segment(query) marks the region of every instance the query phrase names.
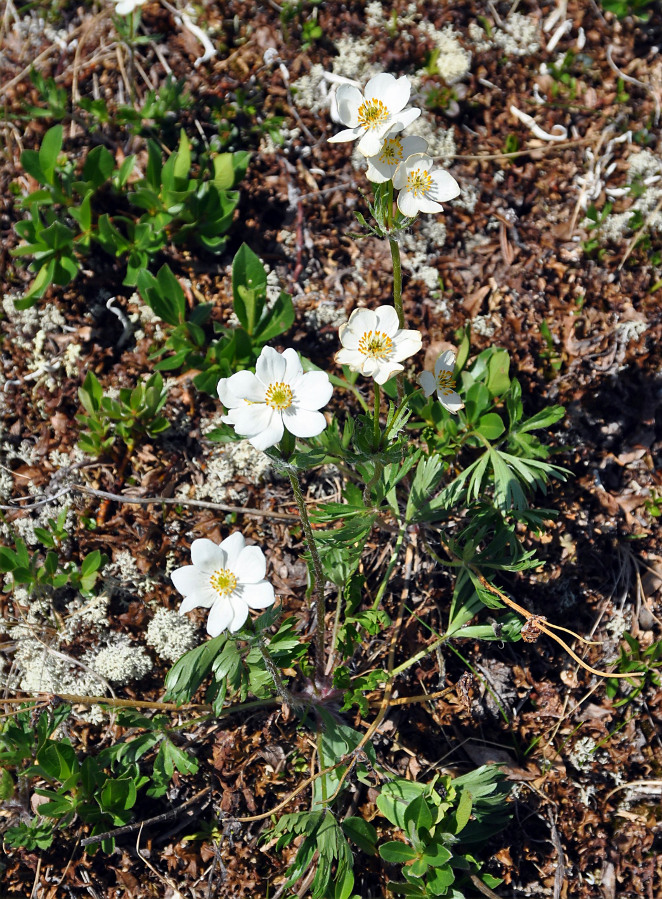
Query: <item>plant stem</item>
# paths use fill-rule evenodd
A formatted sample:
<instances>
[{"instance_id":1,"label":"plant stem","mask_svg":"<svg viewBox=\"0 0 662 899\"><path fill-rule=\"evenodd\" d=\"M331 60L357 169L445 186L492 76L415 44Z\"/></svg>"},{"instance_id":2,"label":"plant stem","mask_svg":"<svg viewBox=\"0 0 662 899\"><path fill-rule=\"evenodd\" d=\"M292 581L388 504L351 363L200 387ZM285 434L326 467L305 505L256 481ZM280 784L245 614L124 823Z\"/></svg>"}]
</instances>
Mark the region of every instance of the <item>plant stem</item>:
<instances>
[{"instance_id":1,"label":"plant stem","mask_svg":"<svg viewBox=\"0 0 662 899\"><path fill-rule=\"evenodd\" d=\"M337 602L332 633L331 648L331 652L328 663L326 667L326 672L327 676L331 673L336 653L336 645L340 624L340 620L343 602L343 587L339 587L338 590Z\"/></svg>"},{"instance_id":2,"label":"plant stem","mask_svg":"<svg viewBox=\"0 0 662 899\"><path fill-rule=\"evenodd\" d=\"M448 640L450 635L446 634L433 642L396 668L393 669L391 673L391 678L395 677L415 664L420 661Z\"/></svg>"},{"instance_id":3,"label":"plant stem","mask_svg":"<svg viewBox=\"0 0 662 899\"><path fill-rule=\"evenodd\" d=\"M394 306L398 315L399 327L404 329L405 325L405 321L402 303L402 276L401 259L399 245L395 238L388 236L389 244L392 258L394 283L393 288L393 298Z\"/></svg>"},{"instance_id":4,"label":"plant stem","mask_svg":"<svg viewBox=\"0 0 662 899\"><path fill-rule=\"evenodd\" d=\"M402 547L406 530L406 524L401 522L395 545L387 568L381 583L378 589L376 597L372 607L373 611L378 609L387 587L391 575L398 560L399 554Z\"/></svg>"},{"instance_id":5,"label":"plant stem","mask_svg":"<svg viewBox=\"0 0 662 899\"><path fill-rule=\"evenodd\" d=\"M402 300L402 276L401 259L398 241L394 237L388 236L389 244L391 252L393 269L393 300L395 309L398 316L399 326L401 329L405 329L405 321ZM401 373L396 376L398 403L402 402L404 395L404 375ZM392 181L391 183L391 192L392 190Z\"/></svg>"},{"instance_id":6,"label":"plant stem","mask_svg":"<svg viewBox=\"0 0 662 899\"><path fill-rule=\"evenodd\" d=\"M294 705L291 693L285 685L282 679L281 674L270 653L264 640L261 637L257 642L258 647L262 656L265 666L273 681L277 691L282 700L290 706Z\"/></svg>"},{"instance_id":7,"label":"plant stem","mask_svg":"<svg viewBox=\"0 0 662 899\"><path fill-rule=\"evenodd\" d=\"M393 223L393 206L394 192L393 183L390 179L388 183L387 216L387 227L389 231L392 229Z\"/></svg>"},{"instance_id":8,"label":"plant stem","mask_svg":"<svg viewBox=\"0 0 662 899\"><path fill-rule=\"evenodd\" d=\"M380 388L376 381L373 381L374 393L374 408L373 431L373 448L375 452L378 452L381 440L380 419L381 397Z\"/></svg>"},{"instance_id":9,"label":"plant stem","mask_svg":"<svg viewBox=\"0 0 662 899\"><path fill-rule=\"evenodd\" d=\"M325 603L324 590L325 580L321 561L314 538L313 532L298 477L294 471L289 471L289 478L300 515L306 541L313 563L314 583L313 587L316 611L315 656L317 681L320 685L323 681L325 670Z\"/></svg>"}]
</instances>

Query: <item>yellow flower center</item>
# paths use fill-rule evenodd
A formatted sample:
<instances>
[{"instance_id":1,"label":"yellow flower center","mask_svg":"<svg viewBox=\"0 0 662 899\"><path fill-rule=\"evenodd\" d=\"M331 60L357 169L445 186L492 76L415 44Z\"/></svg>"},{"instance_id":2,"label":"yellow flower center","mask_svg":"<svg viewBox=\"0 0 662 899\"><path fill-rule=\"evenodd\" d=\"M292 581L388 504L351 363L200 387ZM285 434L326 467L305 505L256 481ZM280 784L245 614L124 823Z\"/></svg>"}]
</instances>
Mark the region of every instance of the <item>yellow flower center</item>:
<instances>
[{"instance_id":1,"label":"yellow flower center","mask_svg":"<svg viewBox=\"0 0 662 899\"><path fill-rule=\"evenodd\" d=\"M385 141L378 158L380 162L390 165L394 165L398 163L402 160L403 156L402 141L398 138L393 138Z\"/></svg>"},{"instance_id":2,"label":"yellow flower center","mask_svg":"<svg viewBox=\"0 0 662 899\"><path fill-rule=\"evenodd\" d=\"M371 129L376 128L385 123L389 118L389 114L388 109L384 103L377 99L373 98L369 100L367 98L364 103L359 107L358 113L359 125Z\"/></svg>"},{"instance_id":3,"label":"yellow flower center","mask_svg":"<svg viewBox=\"0 0 662 899\"><path fill-rule=\"evenodd\" d=\"M406 189L412 193L416 197L420 194L425 194L432 188L432 179L429 173L424 169L415 169L409 174L406 185Z\"/></svg>"},{"instance_id":4,"label":"yellow flower center","mask_svg":"<svg viewBox=\"0 0 662 899\"><path fill-rule=\"evenodd\" d=\"M371 330L364 332L359 342L358 349L360 353L369 357L379 359L384 359L388 357L393 347L393 343L390 337L384 332Z\"/></svg>"},{"instance_id":5,"label":"yellow flower center","mask_svg":"<svg viewBox=\"0 0 662 899\"><path fill-rule=\"evenodd\" d=\"M291 387L287 384L283 382L274 382L268 386L265 396L265 403L273 409L280 411L287 409L293 404L293 395Z\"/></svg>"},{"instance_id":6,"label":"yellow flower center","mask_svg":"<svg viewBox=\"0 0 662 899\"><path fill-rule=\"evenodd\" d=\"M453 378L453 372L448 370L441 370L437 377L437 388L444 396L448 396L452 394L456 386L455 380Z\"/></svg>"},{"instance_id":7,"label":"yellow flower center","mask_svg":"<svg viewBox=\"0 0 662 899\"><path fill-rule=\"evenodd\" d=\"M210 583L213 589L222 597L228 596L234 592L237 585L237 581L236 577L232 571L228 569L219 569L210 577Z\"/></svg>"}]
</instances>

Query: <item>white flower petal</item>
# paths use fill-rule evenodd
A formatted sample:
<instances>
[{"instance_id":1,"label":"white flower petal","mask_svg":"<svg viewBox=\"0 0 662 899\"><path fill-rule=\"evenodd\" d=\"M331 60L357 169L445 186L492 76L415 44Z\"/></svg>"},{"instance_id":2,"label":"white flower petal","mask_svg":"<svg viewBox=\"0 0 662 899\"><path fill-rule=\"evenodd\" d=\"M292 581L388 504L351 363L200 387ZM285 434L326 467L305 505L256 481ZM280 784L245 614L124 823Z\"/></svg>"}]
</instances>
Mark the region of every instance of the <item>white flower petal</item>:
<instances>
[{"instance_id":1,"label":"white flower petal","mask_svg":"<svg viewBox=\"0 0 662 899\"><path fill-rule=\"evenodd\" d=\"M251 609L263 609L272 605L275 601L275 595L273 586L268 581L264 580L249 586L244 592L244 600Z\"/></svg>"},{"instance_id":2,"label":"white flower petal","mask_svg":"<svg viewBox=\"0 0 662 899\"><path fill-rule=\"evenodd\" d=\"M389 362L380 363L378 372L374 375L374 379L377 384L382 385L400 372L404 371L404 366L394 362L389 361Z\"/></svg>"},{"instance_id":3,"label":"white flower petal","mask_svg":"<svg viewBox=\"0 0 662 899\"><path fill-rule=\"evenodd\" d=\"M239 583L254 586L256 582L261 582L264 578L266 571L266 559L261 549L257 546L248 546L243 548L232 564L232 570L236 577Z\"/></svg>"},{"instance_id":4,"label":"white flower petal","mask_svg":"<svg viewBox=\"0 0 662 899\"><path fill-rule=\"evenodd\" d=\"M400 330L393 338L394 347L392 353L391 359L398 361L411 357L420 350L422 346L422 336L420 331L412 329L408 330Z\"/></svg>"},{"instance_id":5,"label":"white flower petal","mask_svg":"<svg viewBox=\"0 0 662 899\"><path fill-rule=\"evenodd\" d=\"M438 390L438 397L443 406L450 412L455 413L464 407L464 404L458 394L454 391L450 391L442 396Z\"/></svg>"},{"instance_id":6,"label":"white flower petal","mask_svg":"<svg viewBox=\"0 0 662 899\"><path fill-rule=\"evenodd\" d=\"M417 198L415 198L412 192L402 189L398 195L397 202L398 208L403 215L410 218L414 218L418 214L419 208L419 202ZM395 184L395 177L394 179L394 186Z\"/></svg>"},{"instance_id":7,"label":"white flower petal","mask_svg":"<svg viewBox=\"0 0 662 899\"><path fill-rule=\"evenodd\" d=\"M207 622L207 632L213 637L217 636L224 630L228 629L235 616L234 609L229 597L220 597L214 604L209 614Z\"/></svg>"},{"instance_id":8,"label":"white flower petal","mask_svg":"<svg viewBox=\"0 0 662 899\"><path fill-rule=\"evenodd\" d=\"M397 113L400 120L401 118L401 112L409 101L411 90L411 84L409 80L406 76L402 76L395 80L388 93L388 105L391 113Z\"/></svg>"},{"instance_id":9,"label":"white flower petal","mask_svg":"<svg viewBox=\"0 0 662 899\"><path fill-rule=\"evenodd\" d=\"M392 130L399 132L413 123L421 114L421 109L413 107L397 113L395 117L395 123Z\"/></svg>"},{"instance_id":10,"label":"white flower petal","mask_svg":"<svg viewBox=\"0 0 662 899\"><path fill-rule=\"evenodd\" d=\"M217 389L219 397L224 406L229 409L242 405L247 400L254 402L264 402L265 388L251 371L240 371L227 378L220 379Z\"/></svg>"},{"instance_id":11,"label":"white flower petal","mask_svg":"<svg viewBox=\"0 0 662 899\"><path fill-rule=\"evenodd\" d=\"M372 77L367 83L364 92L366 100L378 99L390 109L392 108L394 97L399 97L402 92L402 88L397 87L398 83L393 75L389 73L381 73ZM411 87L410 84L407 92L407 96L403 105L406 105Z\"/></svg>"},{"instance_id":12,"label":"white flower petal","mask_svg":"<svg viewBox=\"0 0 662 899\"><path fill-rule=\"evenodd\" d=\"M418 135L412 135L402 138L402 146L405 159L411 155L418 154L425 154L428 148L428 142L422 137Z\"/></svg>"},{"instance_id":13,"label":"white flower petal","mask_svg":"<svg viewBox=\"0 0 662 899\"><path fill-rule=\"evenodd\" d=\"M399 321L397 313L394 307L389 305L381 305L375 311L376 319L375 330L379 330L385 332L391 339L395 335L399 327Z\"/></svg>"},{"instance_id":14,"label":"white flower petal","mask_svg":"<svg viewBox=\"0 0 662 899\"><path fill-rule=\"evenodd\" d=\"M251 438L265 430L270 428L274 419L280 417L280 413L265 404L259 404L251 405L247 404L242 407L233 410L227 417L234 426L238 434Z\"/></svg>"},{"instance_id":15,"label":"white flower petal","mask_svg":"<svg viewBox=\"0 0 662 899\"><path fill-rule=\"evenodd\" d=\"M263 451L279 443L283 437L284 429L282 416L279 412L274 414L268 427L253 436L249 437L249 441L254 448Z\"/></svg>"},{"instance_id":16,"label":"white flower petal","mask_svg":"<svg viewBox=\"0 0 662 899\"><path fill-rule=\"evenodd\" d=\"M393 126L390 120L383 127L373 128L367 131L359 141L357 145L358 150L366 157L371 157L377 155L380 151L382 146L384 134Z\"/></svg>"},{"instance_id":17,"label":"white flower petal","mask_svg":"<svg viewBox=\"0 0 662 899\"><path fill-rule=\"evenodd\" d=\"M264 346L257 360L256 365L256 376L263 384L267 386L275 382L282 382L284 377L286 368L286 362L282 355L272 348Z\"/></svg>"},{"instance_id":18,"label":"white flower petal","mask_svg":"<svg viewBox=\"0 0 662 899\"><path fill-rule=\"evenodd\" d=\"M435 378L438 377L441 371L448 371L452 373L454 371L455 363L455 355L452 350L448 350L440 354L435 364L434 369Z\"/></svg>"},{"instance_id":19,"label":"white flower petal","mask_svg":"<svg viewBox=\"0 0 662 899\"><path fill-rule=\"evenodd\" d=\"M342 130L328 139L328 143L333 143L348 142L354 140L362 133L363 129L357 127L357 128Z\"/></svg>"},{"instance_id":20,"label":"white flower petal","mask_svg":"<svg viewBox=\"0 0 662 899\"><path fill-rule=\"evenodd\" d=\"M194 593L184 597L179 609L179 614L185 614L196 608L211 608L218 599L218 593L209 586L207 586L204 591Z\"/></svg>"},{"instance_id":21,"label":"white flower petal","mask_svg":"<svg viewBox=\"0 0 662 899\"><path fill-rule=\"evenodd\" d=\"M422 371L418 377L418 381L426 397L428 397L432 395L436 389L437 384L435 376L430 371Z\"/></svg>"},{"instance_id":22,"label":"white flower petal","mask_svg":"<svg viewBox=\"0 0 662 899\"><path fill-rule=\"evenodd\" d=\"M284 382L290 385L303 374L303 368L298 353L293 348L289 348L283 351L282 357L285 361L286 365L284 376L283 378Z\"/></svg>"},{"instance_id":23,"label":"white flower petal","mask_svg":"<svg viewBox=\"0 0 662 899\"><path fill-rule=\"evenodd\" d=\"M334 357L335 362L339 365L348 365L352 371L361 371L363 363L364 356L356 349L343 348L336 353Z\"/></svg>"},{"instance_id":24,"label":"white flower petal","mask_svg":"<svg viewBox=\"0 0 662 899\"><path fill-rule=\"evenodd\" d=\"M294 403L296 407L308 410L318 410L327 404L331 398L333 391L333 387L326 372L314 371L303 374L297 384L294 394Z\"/></svg>"},{"instance_id":25,"label":"white flower petal","mask_svg":"<svg viewBox=\"0 0 662 899\"><path fill-rule=\"evenodd\" d=\"M209 584L209 575L202 572L202 570L194 565L187 565L178 568L172 571L170 576L173 584L179 593L185 596L189 596L197 592L203 591Z\"/></svg>"},{"instance_id":26,"label":"white flower petal","mask_svg":"<svg viewBox=\"0 0 662 899\"><path fill-rule=\"evenodd\" d=\"M245 545L245 541L242 532L236 531L220 542L220 548L226 553L226 559L223 567L228 568L238 577L235 566L240 555L244 549Z\"/></svg>"},{"instance_id":27,"label":"white flower petal","mask_svg":"<svg viewBox=\"0 0 662 899\"><path fill-rule=\"evenodd\" d=\"M326 427L327 423L324 416L321 412L291 407L283 412L283 423L287 430L296 437L305 438L316 436L322 432Z\"/></svg>"},{"instance_id":28,"label":"white flower petal","mask_svg":"<svg viewBox=\"0 0 662 899\"><path fill-rule=\"evenodd\" d=\"M420 211L426 213L433 213L443 211L443 206L439 203L431 199L431 194L426 195L428 196L422 195L417 200Z\"/></svg>"},{"instance_id":29,"label":"white flower petal","mask_svg":"<svg viewBox=\"0 0 662 899\"><path fill-rule=\"evenodd\" d=\"M446 202L460 195L460 186L450 173L442 169L437 169L430 172L433 183L433 187L429 193L430 198L439 202Z\"/></svg>"},{"instance_id":30,"label":"white flower petal","mask_svg":"<svg viewBox=\"0 0 662 899\"><path fill-rule=\"evenodd\" d=\"M367 159L367 164L366 176L368 180L374 183L384 183L390 180L393 174L392 169L394 168L392 164L381 162L378 155Z\"/></svg>"},{"instance_id":31,"label":"white flower petal","mask_svg":"<svg viewBox=\"0 0 662 899\"><path fill-rule=\"evenodd\" d=\"M220 568L225 567L226 561L226 555L219 545L207 538L195 539L191 546L191 557L193 565L202 571L211 574Z\"/></svg>"},{"instance_id":32,"label":"white flower petal","mask_svg":"<svg viewBox=\"0 0 662 899\"><path fill-rule=\"evenodd\" d=\"M242 598L237 597L233 601L232 606L233 616L228 628L232 632L239 630L245 622L248 616L248 606Z\"/></svg>"},{"instance_id":33,"label":"white flower petal","mask_svg":"<svg viewBox=\"0 0 662 899\"><path fill-rule=\"evenodd\" d=\"M352 129L356 129L359 124L358 111L363 101L363 96L357 87L350 85L340 85L336 92L336 99L339 117L341 122ZM338 140L338 135L331 139L332 142Z\"/></svg>"},{"instance_id":34,"label":"white flower petal","mask_svg":"<svg viewBox=\"0 0 662 899\"><path fill-rule=\"evenodd\" d=\"M376 314L373 310L361 307L353 311L348 322L341 326L339 330L341 342L346 348L357 348L359 340L365 332L376 328L377 322Z\"/></svg>"}]
</instances>

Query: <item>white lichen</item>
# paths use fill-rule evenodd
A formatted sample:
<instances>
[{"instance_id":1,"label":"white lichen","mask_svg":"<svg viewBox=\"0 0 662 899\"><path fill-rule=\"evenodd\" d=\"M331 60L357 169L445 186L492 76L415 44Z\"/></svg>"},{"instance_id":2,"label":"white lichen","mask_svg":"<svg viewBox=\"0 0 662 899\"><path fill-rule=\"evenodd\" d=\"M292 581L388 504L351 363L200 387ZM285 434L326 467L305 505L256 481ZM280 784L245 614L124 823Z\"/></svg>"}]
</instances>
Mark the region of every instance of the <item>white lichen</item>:
<instances>
[{"instance_id":1,"label":"white lichen","mask_svg":"<svg viewBox=\"0 0 662 899\"><path fill-rule=\"evenodd\" d=\"M532 55L540 49L539 32L539 22L535 19L516 12L509 15L503 30L499 28L495 29L493 36L494 43L508 56L519 56Z\"/></svg>"},{"instance_id":2,"label":"white lichen","mask_svg":"<svg viewBox=\"0 0 662 899\"><path fill-rule=\"evenodd\" d=\"M107 645L96 653L92 664L95 671L105 679L116 685L125 685L132 681L139 680L152 670L153 663L143 647L130 641L126 634L113 634L109 639Z\"/></svg>"},{"instance_id":3,"label":"white lichen","mask_svg":"<svg viewBox=\"0 0 662 899\"><path fill-rule=\"evenodd\" d=\"M436 29L429 21L422 21L418 27L420 32L430 38L437 53L436 60L437 73L450 85L457 83L463 79L469 73L471 64L471 55L460 43L460 35L451 25L447 25L441 30Z\"/></svg>"},{"instance_id":4,"label":"white lichen","mask_svg":"<svg viewBox=\"0 0 662 899\"><path fill-rule=\"evenodd\" d=\"M195 647L199 641L197 629L188 619L171 610L159 608L147 627L146 643L154 648L157 654L162 658L171 662L177 661L182 655Z\"/></svg>"}]
</instances>

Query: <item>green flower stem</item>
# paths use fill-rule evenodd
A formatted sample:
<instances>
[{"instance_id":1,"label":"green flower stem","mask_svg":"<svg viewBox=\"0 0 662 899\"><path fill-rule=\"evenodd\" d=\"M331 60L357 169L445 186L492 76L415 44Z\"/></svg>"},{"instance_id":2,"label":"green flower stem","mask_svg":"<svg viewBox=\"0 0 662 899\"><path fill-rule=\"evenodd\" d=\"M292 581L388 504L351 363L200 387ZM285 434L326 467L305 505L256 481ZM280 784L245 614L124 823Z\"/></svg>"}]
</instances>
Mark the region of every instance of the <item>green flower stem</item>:
<instances>
[{"instance_id":1,"label":"green flower stem","mask_svg":"<svg viewBox=\"0 0 662 899\"><path fill-rule=\"evenodd\" d=\"M374 612L378 609L385 593L392 573L397 563L401 548L403 544L406 531L406 523L400 523L395 545L385 573L377 592L372 608Z\"/></svg>"},{"instance_id":2,"label":"green flower stem","mask_svg":"<svg viewBox=\"0 0 662 899\"><path fill-rule=\"evenodd\" d=\"M316 737L319 767L321 773L324 769L322 738L322 729L318 726ZM325 775L321 774L320 777L320 784L322 796L322 802L323 806L326 806L327 800L327 783Z\"/></svg>"},{"instance_id":3,"label":"green flower stem","mask_svg":"<svg viewBox=\"0 0 662 899\"><path fill-rule=\"evenodd\" d=\"M378 482L384 470L384 464L378 460L375 463L375 470L372 477L367 483L364 488L363 497L364 504L367 510L371 505L371 490Z\"/></svg>"},{"instance_id":4,"label":"green flower stem","mask_svg":"<svg viewBox=\"0 0 662 899\"><path fill-rule=\"evenodd\" d=\"M316 666L317 681L321 684L325 674L325 603L324 590L325 580L321 560L316 545L312 528L298 477L294 471L289 471L289 478L300 515L306 541L313 563L314 583L313 587L316 609L315 658Z\"/></svg>"},{"instance_id":5,"label":"green flower stem","mask_svg":"<svg viewBox=\"0 0 662 899\"><path fill-rule=\"evenodd\" d=\"M388 236L389 244L391 252L393 269L393 300L395 309L398 316L399 326L401 329L405 329L405 321L402 300L402 276L401 259L399 245L395 238ZM398 402L401 403L404 396L404 375L401 373L396 377ZM392 182L390 182L391 186L392 193Z\"/></svg>"},{"instance_id":6,"label":"green flower stem","mask_svg":"<svg viewBox=\"0 0 662 899\"><path fill-rule=\"evenodd\" d=\"M375 452L379 451L381 439L380 419L381 399L381 394L380 387L375 380L373 381L374 393L374 408L373 431L373 448Z\"/></svg>"},{"instance_id":7,"label":"green flower stem","mask_svg":"<svg viewBox=\"0 0 662 899\"><path fill-rule=\"evenodd\" d=\"M283 702L290 706L294 705L291 693L285 685L282 679L281 674L270 653L264 640L261 637L257 642L258 647L262 656L265 666L273 681L277 691Z\"/></svg>"},{"instance_id":8,"label":"green flower stem","mask_svg":"<svg viewBox=\"0 0 662 899\"><path fill-rule=\"evenodd\" d=\"M418 387L413 390L409 395L403 397L402 400L396 409L392 417L392 422L395 423L403 409L409 402L414 395L419 392L422 392L422 388ZM386 431L385 436L387 442L393 426L393 423Z\"/></svg>"},{"instance_id":9,"label":"green flower stem","mask_svg":"<svg viewBox=\"0 0 662 899\"><path fill-rule=\"evenodd\" d=\"M336 653L336 645L340 624L341 613L343 604L343 599L344 589L341 585L338 589L337 601L332 634L330 658L326 667L326 672L327 676L331 673Z\"/></svg>"},{"instance_id":10,"label":"green flower stem","mask_svg":"<svg viewBox=\"0 0 662 899\"><path fill-rule=\"evenodd\" d=\"M388 183L387 212L387 228L389 231L392 229L394 216L393 212L394 190L393 183L390 179Z\"/></svg>"},{"instance_id":11,"label":"green flower stem","mask_svg":"<svg viewBox=\"0 0 662 899\"><path fill-rule=\"evenodd\" d=\"M404 671L416 664L446 642L451 637L448 633L427 646L402 664L392 670L390 677L394 678Z\"/></svg>"},{"instance_id":12,"label":"green flower stem","mask_svg":"<svg viewBox=\"0 0 662 899\"><path fill-rule=\"evenodd\" d=\"M392 259L394 284L393 287L393 296L394 306L398 315L399 325L401 329L405 327L405 321L402 303L402 276L401 259L399 245L396 239L389 236L389 243Z\"/></svg>"}]
</instances>

